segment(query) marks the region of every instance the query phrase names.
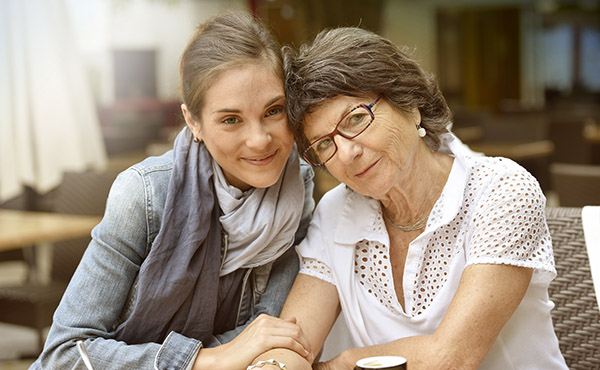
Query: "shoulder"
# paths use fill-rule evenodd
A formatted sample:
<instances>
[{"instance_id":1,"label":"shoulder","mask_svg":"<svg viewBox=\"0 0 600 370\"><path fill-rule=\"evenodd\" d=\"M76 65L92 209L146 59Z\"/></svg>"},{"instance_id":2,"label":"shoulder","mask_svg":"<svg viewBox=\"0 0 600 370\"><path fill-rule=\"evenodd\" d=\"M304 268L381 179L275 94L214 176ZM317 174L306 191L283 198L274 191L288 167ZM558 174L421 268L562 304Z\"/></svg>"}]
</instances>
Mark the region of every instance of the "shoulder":
<instances>
[{"instance_id":1,"label":"shoulder","mask_svg":"<svg viewBox=\"0 0 600 370\"><path fill-rule=\"evenodd\" d=\"M325 231L333 233L337 228L340 219L344 214L343 210L347 208L348 203L353 192L345 184L341 183L324 194L319 201L316 207L311 224Z\"/></svg>"},{"instance_id":2,"label":"shoulder","mask_svg":"<svg viewBox=\"0 0 600 370\"><path fill-rule=\"evenodd\" d=\"M170 175L170 172L173 168L173 160L174 158L172 149L162 155L149 157L138 163L132 166L124 172L131 171L137 172L142 176L153 176Z\"/></svg>"},{"instance_id":3,"label":"shoulder","mask_svg":"<svg viewBox=\"0 0 600 370\"><path fill-rule=\"evenodd\" d=\"M341 183L325 193L320 200L317 206L317 211L326 214L333 213L334 210L339 209L345 205L349 197L352 192L345 184Z\"/></svg>"},{"instance_id":4,"label":"shoulder","mask_svg":"<svg viewBox=\"0 0 600 370\"><path fill-rule=\"evenodd\" d=\"M110 191L107 203L107 211L123 213L126 212L131 218L133 213L144 214L148 218L147 222L153 230L156 226L156 222L160 223L160 219L167 195L168 186L173 167L173 153L170 151L160 156L147 158L141 162L130 167L118 175Z\"/></svg>"},{"instance_id":5,"label":"shoulder","mask_svg":"<svg viewBox=\"0 0 600 370\"><path fill-rule=\"evenodd\" d=\"M307 234L303 241L298 245L297 250L302 257L307 258L314 258L325 263L328 259L326 250L335 246L330 243L334 240L341 217L341 210L345 207L347 195L349 191L344 184L340 184L323 195L323 197L319 200L308 229Z\"/></svg>"},{"instance_id":6,"label":"shoulder","mask_svg":"<svg viewBox=\"0 0 600 370\"><path fill-rule=\"evenodd\" d=\"M134 194L141 191L145 192L151 190L155 192L162 189L166 190L173 167L173 152L169 151L161 156L149 157L138 163L133 165L118 175L115 184L121 189L130 194Z\"/></svg>"},{"instance_id":7,"label":"shoulder","mask_svg":"<svg viewBox=\"0 0 600 370\"><path fill-rule=\"evenodd\" d=\"M465 192L465 203L470 203L478 213L486 217L499 212L517 213L530 211L543 212L546 202L543 192L536 178L524 168L512 160L498 157L481 157L474 160L469 170L469 175Z\"/></svg>"},{"instance_id":8,"label":"shoulder","mask_svg":"<svg viewBox=\"0 0 600 370\"><path fill-rule=\"evenodd\" d=\"M531 187L540 188L536 178L524 168L510 159L499 157L482 157L471 157L467 159L467 163L470 181L469 185L474 186L480 185L483 188L491 186L506 188L507 187L511 189L525 187Z\"/></svg>"}]
</instances>

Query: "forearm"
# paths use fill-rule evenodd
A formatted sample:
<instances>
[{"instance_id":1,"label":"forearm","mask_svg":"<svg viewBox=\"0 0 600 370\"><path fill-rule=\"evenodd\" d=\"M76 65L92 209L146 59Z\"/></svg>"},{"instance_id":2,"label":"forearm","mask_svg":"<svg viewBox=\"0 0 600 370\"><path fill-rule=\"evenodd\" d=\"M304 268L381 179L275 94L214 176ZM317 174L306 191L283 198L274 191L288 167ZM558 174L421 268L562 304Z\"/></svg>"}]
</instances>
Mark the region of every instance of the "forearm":
<instances>
[{"instance_id":1,"label":"forearm","mask_svg":"<svg viewBox=\"0 0 600 370\"><path fill-rule=\"evenodd\" d=\"M273 347L267 351L260 354L251 362L252 364L272 358L286 365L287 370L296 370L311 369L314 357L320 350L324 340L339 312L337 294L334 286L317 278L305 275L298 275L293 287L282 311L281 317L287 320L294 319L302 330L301 337L306 338L302 341L311 344L305 347L309 352L304 356L297 351L292 351L281 346Z\"/></svg>"},{"instance_id":2,"label":"forearm","mask_svg":"<svg viewBox=\"0 0 600 370\"><path fill-rule=\"evenodd\" d=\"M530 281L532 272L530 269L503 265L474 265L466 268L458 290L441 322L433 334L404 338L380 345L348 350L332 360L336 367L351 369L355 361L360 358L381 355L398 355L407 358L409 366L421 369L451 368L462 369L476 369L485 358L500 332L520 303Z\"/></svg>"},{"instance_id":3,"label":"forearm","mask_svg":"<svg viewBox=\"0 0 600 370\"><path fill-rule=\"evenodd\" d=\"M301 356L297 353L293 351L285 349L274 349L264 353L256 358L251 364L255 364L259 361L262 361L270 359L274 359L277 361L286 365L287 370L308 370L312 369L312 364L305 358ZM279 369L279 367L275 365L264 365L266 366L256 369Z\"/></svg>"},{"instance_id":4,"label":"forearm","mask_svg":"<svg viewBox=\"0 0 600 370\"><path fill-rule=\"evenodd\" d=\"M127 369L137 368L144 369L154 369L156 363L156 369L177 369L184 370L198 352L201 342L173 333L162 344L152 343L138 344L133 346L125 343L99 337L95 338L89 338L84 341L92 362L96 368ZM72 337L52 349L44 352L37 363L31 368L36 369L54 368L59 369L74 369L83 367L80 356L76 348L76 338Z\"/></svg>"},{"instance_id":5,"label":"forearm","mask_svg":"<svg viewBox=\"0 0 600 370\"><path fill-rule=\"evenodd\" d=\"M79 367L80 358L75 346L78 340L83 340L90 356L97 368L129 369L134 368L154 368L155 361L160 368L172 368L171 364L184 364L196 354L200 344L196 340L172 334L162 343L143 343L133 346L115 339L112 334L112 330L120 315L122 306L127 299L130 283L134 278L135 272L128 269L126 263L121 264L119 260L113 259L109 270L97 270L97 260L110 260L107 255L111 250L106 250L93 243L88 249L80 266L73 278L54 316L54 322L49 333L44 351L41 355L39 363L44 368L54 368L69 369Z\"/></svg>"},{"instance_id":6,"label":"forearm","mask_svg":"<svg viewBox=\"0 0 600 370\"><path fill-rule=\"evenodd\" d=\"M384 344L357 348L348 349L332 360L328 363L332 368L339 369L353 369L357 360L363 358L377 356L400 356L406 358L411 368L426 369L450 368L455 369L476 369L478 364L470 363L465 353L460 353L456 347L446 346L433 335L419 336L404 338ZM322 368L330 368L326 366Z\"/></svg>"}]
</instances>

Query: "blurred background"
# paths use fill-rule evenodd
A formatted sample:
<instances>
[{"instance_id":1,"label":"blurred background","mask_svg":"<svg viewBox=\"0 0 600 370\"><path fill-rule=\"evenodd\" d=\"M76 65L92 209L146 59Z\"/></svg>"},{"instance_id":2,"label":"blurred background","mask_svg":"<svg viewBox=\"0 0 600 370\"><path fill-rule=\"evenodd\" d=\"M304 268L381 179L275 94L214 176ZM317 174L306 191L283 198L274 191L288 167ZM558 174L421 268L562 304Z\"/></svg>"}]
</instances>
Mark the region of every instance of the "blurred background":
<instances>
[{"instance_id":1,"label":"blurred background","mask_svg":"<svg viewBox=\"0 0 600 370\"><path fill-rule=\"evenodd\" d=\"M228 9L246 9L264 20L282 44L298 46L326 27L357 26L375 31L400 45L407 45L424 68L436 76L454 114L453 132L475 151L513 158L536 176L551 205L577 206L600 203L600 0L157 0L0 0L0 208L101 216L109 187L117 173L147 156L165 153L182 125L177 91L179 57L195 27L210 17ZM40 290L23 295L23 289L6 292L2 289L27 285L36 256L28 244L0 252L0 306L19 299L32 306L12 320L15 309L0 311L0 369L25 368L39 352L39 343L58 299L52 297L39 309ZM53 243L52 278L66 283L90 238ZM337 183L324 172L318 170L315 200Z\"/></svg>"}]
</instances>

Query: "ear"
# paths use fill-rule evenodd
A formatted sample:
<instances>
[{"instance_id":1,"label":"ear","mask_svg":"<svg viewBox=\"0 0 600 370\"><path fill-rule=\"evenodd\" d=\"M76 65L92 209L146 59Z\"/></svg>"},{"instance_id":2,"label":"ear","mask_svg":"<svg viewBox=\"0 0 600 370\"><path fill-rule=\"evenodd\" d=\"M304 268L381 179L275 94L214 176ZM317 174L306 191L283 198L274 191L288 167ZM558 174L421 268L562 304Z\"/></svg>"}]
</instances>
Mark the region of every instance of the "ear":
<instances>
[{"instance_id":1,"label":"ear","mask_svg":"<svg viewBox=\"0 0 600 370\"><path fill-rule=\"evenodd\" d=\"M418 108L414 107L413 109L412 107L411 113L412 117L414 117L416 123L414 124L417 125L421 123L421 116L420 112Z\"/></svg>"},{"instance_id":2,"label":"ear","mask_svg":"<svg viewBox=\"0 0 600 370\"><path fill-rule=\"evenodd\" d=\"M202 140L201 133L201 125L195 121L191 112L190 112L185 104L181 104L181 110L185 120L187 126L192 133L194 137L201 141Z\"/></svg>"}]
</instances>

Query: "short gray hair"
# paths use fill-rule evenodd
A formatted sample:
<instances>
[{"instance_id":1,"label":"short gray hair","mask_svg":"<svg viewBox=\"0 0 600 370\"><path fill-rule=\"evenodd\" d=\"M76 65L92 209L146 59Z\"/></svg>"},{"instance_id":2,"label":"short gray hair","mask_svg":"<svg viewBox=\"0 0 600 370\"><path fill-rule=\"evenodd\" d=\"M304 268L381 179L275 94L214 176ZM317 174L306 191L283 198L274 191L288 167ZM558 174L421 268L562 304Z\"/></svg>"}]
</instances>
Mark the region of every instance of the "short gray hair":
<instances>
[{"instance_id":1,"label":"short gray hair","mask_svg":"<svg viewBox=\"0 0 600 370\"><path fill-rule=\"evenodd\" d=\"M288 47L284 47L285 90L290 127L301 150L305 150L309 143L303 131L304 117L325 101L340 95L353 96L382 95L385 100L401 112L408 113L411 108L418 108L421 115L421 125L428 131L424 139L435 152L440 148L440 134L448 131L447 126L451 119L451 113L433 75L426 74L416 61L411 58L405 49L401 49L390 41L372 32L354 27L342 27L319 32L311 44L303 44L297 52Z\"/></svg>"}]
</instances>

